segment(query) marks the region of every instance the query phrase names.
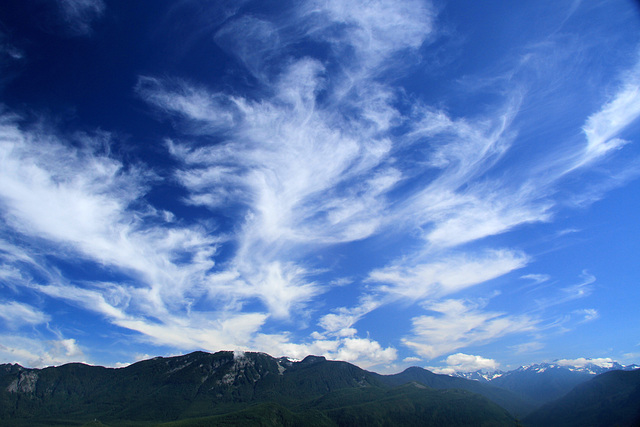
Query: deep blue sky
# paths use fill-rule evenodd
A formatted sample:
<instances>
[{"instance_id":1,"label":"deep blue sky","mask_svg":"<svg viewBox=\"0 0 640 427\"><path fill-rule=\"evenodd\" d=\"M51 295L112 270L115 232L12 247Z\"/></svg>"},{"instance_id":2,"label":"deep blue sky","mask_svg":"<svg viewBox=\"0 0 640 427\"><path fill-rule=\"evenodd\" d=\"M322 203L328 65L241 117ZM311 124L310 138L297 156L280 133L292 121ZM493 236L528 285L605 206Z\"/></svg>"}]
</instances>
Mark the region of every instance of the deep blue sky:
<instances>
[{"instance_id":1,"label":"deep blue sky","mask_svg":"<svg viewBox=\"0 0 640 427\"><path fill-rule=\"evenodd\" d=\"M640 209L640 7L631 0L598 1L462 2L398 0L214 1L9 0L0 5L0 361L37 367L74 361L116 366L150 356L179 354L195 350L249 350L296 358L316 353L382 372L396 372L412 364L443 372L511 367L544 360L591 358L629 363L640 361L639 265Z\"/></svg>"}]
</instances>

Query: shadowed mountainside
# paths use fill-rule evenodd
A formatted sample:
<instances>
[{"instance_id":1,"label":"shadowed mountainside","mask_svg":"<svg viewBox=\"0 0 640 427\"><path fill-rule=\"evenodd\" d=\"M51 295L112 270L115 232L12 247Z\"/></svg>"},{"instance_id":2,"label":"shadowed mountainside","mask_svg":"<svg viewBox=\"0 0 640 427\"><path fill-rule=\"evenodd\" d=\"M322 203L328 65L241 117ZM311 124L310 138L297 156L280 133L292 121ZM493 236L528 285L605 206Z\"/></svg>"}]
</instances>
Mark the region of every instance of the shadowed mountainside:
<instances>
[{"instance_id":1,"label":"shadowed mountainside","mask_svg":"<svg viewBox=\"0 0 640 427\"><path fill-rule=\"evenodd\" d=\"M525 425L533 427L557 425L566 426L597 426L601 427L616 426L640 426L640 370L632 371L613 371L602 374L584 383L577 386L565 396L553 402L549 403L532 413L524 419Z\"/></svg>"},{"instance_id":2,"label":"shadowed mountainside","mask_svg":"<svg viewBox=\"0 0 640 427\"><path fill-rule=\"evenodd\" d=\"M277 359L262 353L235 354L231 352L206 353L196 352L184 356L146 360L118 369L72 364L42 369L26 369L16 365L0 365L0 425L81 425L91 422L95 425L156 425L162 422L171 422L175 425L364 425L515 425L516 421L507 411L480 395L464 390L437 390L421 383L408 381L403 385L396 379L393 385L383 376L366 371L345 362L328 361L322 357L310 356L299 362Z\"/></svg>"},{"instance_id":3,"label":"shadowed mountainside","mask_svg":"<svg viewBox=\"0 0 640 427\"><path fill-rule=\"evenodd\" d=\"M480 394L509 411L514 416L521 417L527 414L533 410L535 406L509 390L502 389L486 383L454 377L446 375L436 374L427 370L417 367L411 367L400 373L392 375L378 375L379 380L390 386L397 386L413 381L420 383L435 389L460 389Z\"/></svg>"},{"instance_id":4,"label":"shadowed mountainside","mask_svg":"<svg viewBox=\"0 0 640 427\"><path fill-rule=\"evenodd\" d=\"M550 402L563 396L580 384L592 379L595 376L584 372L576 372L561 368L555 367L549 367L543 370L520 369L508 372L492 380L489 384L505 389L510 390L521 398L538 406Z\"/></svg>"}]
</instances>

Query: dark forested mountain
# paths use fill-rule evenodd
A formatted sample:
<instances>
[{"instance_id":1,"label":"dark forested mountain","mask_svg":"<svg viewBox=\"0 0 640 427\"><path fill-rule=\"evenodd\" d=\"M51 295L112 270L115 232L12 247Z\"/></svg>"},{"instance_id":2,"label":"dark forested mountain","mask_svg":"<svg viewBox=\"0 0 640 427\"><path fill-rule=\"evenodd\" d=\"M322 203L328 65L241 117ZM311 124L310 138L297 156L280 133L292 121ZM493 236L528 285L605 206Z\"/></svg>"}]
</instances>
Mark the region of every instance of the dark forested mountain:
<instances>
[{"instance_id":1,"label":"dark forested mountain","mask_svg":"<svg viewBox=\"0 0 640 427\"><path fill-rule=\"evenodd\" d=\"M366 371L346 362L328 361L323 357L309 356L301 361L272 357L264 353L196 352L184 356L149 359L120 369L74 364L38 369L29 369L10 364L0 365L0 426L156 426L174 427L222 425L325 426L380 426L413 425L440 426L519 426L518 417L527 426L633 426L640 426L640 371L613 371L598 375L547 365L537 365L505 373L491 380L477 381L433 373L415 366L395 375L382 375ZM579 384L565 396L538 408L541 400L535 393L561 394L572 381ZM506 387L495 387L496 382Z\"/></svg>"},{"instance_id":2,"label":"dark forested mountain","mask_svg":"<svg viewBox=\"0 0 640 427\"><path fill-rule=\"evenodd\" d=\"M521 417L529 413L535 406L517 395L513 392L476 381L468 380L447 375L436 374L424 369L417 367L411 367L400 373L392 375L380 375L378 378L384 383L391 386L395 386L413 381L420 383L435 389L461 389L477 393L482 395L506 409L515 416Z\"/></svg>"},{"instance_id":3,"label":"dark forested mountain","mask_svg":"<svg viewBox=\"0 0 640 427\"><path fill-rule=\"evenodd\" d=\"M507 411L483 396L466 390L432 388L418 381L393 379L366 371L345 362L328 361L321 357L310 356L299 362L277 359L262 353L246 353L220 352L213 354L196 352L184 356L146 360L124 368L114 369L76 364L40 369L26 369L16 365L0 365L0 425L82 425L90 421L97 425L157 425L165 421L177 426L200 425L368 425L485 425L490 426L515 425L516 421Z\"/></svg>"},{"instance_id":4,"label":"dark forested mountain","mask_svg":"<svg viewBox=\"0 0 640 427\"><path fill-rule=\"evenodd\" d=\"M533 427L554 426L597 426L601 427L616 426L640 426L640 370L632 371L613 371L602 374L576 387L563 398L545 405L525 418L525 425Z\"/></svg>"},{"instance_id":5,"label":"dark forested mountain","mask_svg":"<svg viewBox=\"0 0 640 427\"><path fill-rule=\"evenodd\" d=\"M572 371L563 367L553 366L544 366L547 364L530 367L524 367L504 374L491 380L490 384L509 390L530 401L537 405L540 405L562 397L576 386L594 377L593 375L582 371Z\"/></svg>"}]
</instances>

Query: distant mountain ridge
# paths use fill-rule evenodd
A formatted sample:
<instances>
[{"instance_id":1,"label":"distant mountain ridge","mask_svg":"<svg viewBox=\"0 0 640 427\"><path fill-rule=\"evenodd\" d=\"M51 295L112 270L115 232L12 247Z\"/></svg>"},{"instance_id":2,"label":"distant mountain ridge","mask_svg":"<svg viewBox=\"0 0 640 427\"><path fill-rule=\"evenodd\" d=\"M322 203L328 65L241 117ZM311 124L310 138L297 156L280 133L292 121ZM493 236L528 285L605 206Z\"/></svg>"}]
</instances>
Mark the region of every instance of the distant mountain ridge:
<instances>
[{"instance_id":1,"label":"distant mountain ridge","mask_svg":"<svg viewBox=\"0 0 640 427\"><path fill-rule=\"evenodd\" d=\"M395 386L414 381L436 389L461 389L480 394L506 409L512 414L518 417L525 415L536 407L529 403L518 395L510 391L490 385L442 374L436 374L423 368L415 367L410 367L400 373L391 375L380 375L376 374L381 381L391 386Z\"/></svg>"},{"instance_id":2,"label":"distant mountain ridge","mask_svg":"<svg viewBox=\"0 0 640 427\"><path fill-rule=\"evenodd\" d=\"M621 370L626 371L637 369L638 365L622 365L614 361L603 363L586 363L582 365L572 365L564 363L543 363L523 366L510 371L479 371L455 374L453 376L488 384L511 391L524 400L532 403L537 406L550 402L563 396L578 385L606 372Z\"/></svg>"},{"instance_id":3,"label":"distant mountain ridge","mask_svg":"<svg viewBox=\"0 0 640 427\"><path fill-rule=\"evenodd\" d=\"M569 427L594 426L604 427L623 426L636 427L640 426L640 368L632 371L614 370L596 376L588 381L577 386L570 392L563 397L547 404L530 414L524 420L525 425L532 427L545 427L555 425Z\"/></svg>"},{"instance_id":4,"label":"distant mountain ridge","mask_svg":"<svg viewBox=\"0 0 640 427\"><path fill-rule=\"evenodd\" d=\"M482 395L453 387L434 388L415 381L387 381L385 376L366 371L346 362L328 361L323 357L311 356L296 362L283 358L274 358L264 353L196 352L183 356L150 359L117 369L92 366L77 363L41 369L29 369L16 365L0 365L0 425L19 426L83 425L94 420L110 426L155 425L172 422L171 426L214 425L265 425L302 426L435 425L465 426L472 424L514 426L517 421L506 410ZM448 381L478 385L469 381L443 376Z\"/></svg>"},{"instance_id":5,"label":"distant mountain ridge","mask_svg":"<svg viewBox=\"0 0 640 427\"><path fill-rule=\"evenodd\" d=\"M455 372L452 376L473 380L490 382L495 379L504 375L508 375L514 372L532 372L541 373L549 369L565 369L570 371L588 374L593 376L614 370L624 370L626 371L638 369L640 366L635 364L627 365L623 365L615 361L611 361L604 366L594 363L588 363L584 365L573 365L553 363L543 363L521 366L513 370L509 371L496 370L492 371L488 370L481 370L466 372Z\"/></svg>"},{"instance_id":6,"label":"distant mountain ridge","mask_svg":"<svg viewBox=\"0 0 640 427\"><path fill-rule=\"evenodd\" d=\"M417 366L394 375L383 375L367 371L346 362L330 361L320 356L309 356L300 361L272 357L263 353L220 352L216 353L195 352L183 356L154 358L116 369L75 363L41 369L30 369L10 364L0 365L0 426L81 426L85 425L186 427L201 425L341 426L400 425L464 426L469 425L504 426L582 425L572 420L598 421L595 425L639 425L640 419L640 370L612 363L604 374L596 375L592 366L570 367L553 364L532 365L499 374L484 373L483 381L433 373ZM628 370L611 370L618 367Z\"/></svg>"}]
</instances>

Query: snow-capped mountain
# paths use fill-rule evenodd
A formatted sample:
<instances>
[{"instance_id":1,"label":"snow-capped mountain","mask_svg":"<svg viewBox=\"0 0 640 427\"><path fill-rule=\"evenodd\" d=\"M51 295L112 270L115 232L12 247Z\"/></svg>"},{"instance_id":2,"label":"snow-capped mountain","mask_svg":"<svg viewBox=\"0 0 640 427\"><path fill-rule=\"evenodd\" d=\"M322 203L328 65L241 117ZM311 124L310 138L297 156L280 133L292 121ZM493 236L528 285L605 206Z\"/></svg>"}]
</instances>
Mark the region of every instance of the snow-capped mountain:
<instances>
[{"instance_id":1,"label":"snow-capped mountain","mask_svg":"<svg viewBox=\"0 0 640 427\"><path fill-rule=\"evenodd\" d=\"M556 366L563 367L571 371L576 372L582 372L587 373L591 375L598 375L609 371L616 370L632 370L637 369L640 367L634 364L632 365L622 365L617 362L611 362L611 364L603 366L596 364L590 363L584 366L565 366L552 364L549 366Z\"/></svg>"},{"instance_id":2,"label":"snow-capped mountain","mask_svg":"<svg viewBox=\"0 0 640 427\"><path fill-rule=\"evenodd\" d=\"M487 383L502 388L509 390L540 404L559 398L579 384L589 380L597 375L614 370L631 370L638 369L638 365L622 365L617 362L606 359L578 359L574 360L558 360L552 363L544 363L522 366L512 371L481 371L453 374L455 376Z\"/></svg>"},{"instance_id":3,"label":"snow-capped mountain","mask_svg":"<svg viewBox=\"0 0 640 427\"><path fill-rule=\"evenodd\" d=\"M499 370L491 371L480 370L472 372L461 372L453 374L453 376L464 378L470 380L474 380L482 382L489 382L496 378L501 376L506 372Z\"/></svg>"},{"instance_id":4,"label":"snow-capped mountain","mask_svg":"<svg viewBox=\"0 0 640 427\"><path fill-rule=\"evenodd\" d=\"M541 374L549 370L566 370L571 372L582 373L590 375L597 375L614 370L634 370L640 368L640 366L635 364L629 365L622 365L616 361L607 362L587 363L576 365L569 364L564 361L557 361L552 363L544 363L522 366L510 371L495 370L495 371L480 370L472 372L462 372L454 373L453 376L459 377L472 380L491 382L497 378L517 372L524 372Z\"/></svg>"}]
</instances>

